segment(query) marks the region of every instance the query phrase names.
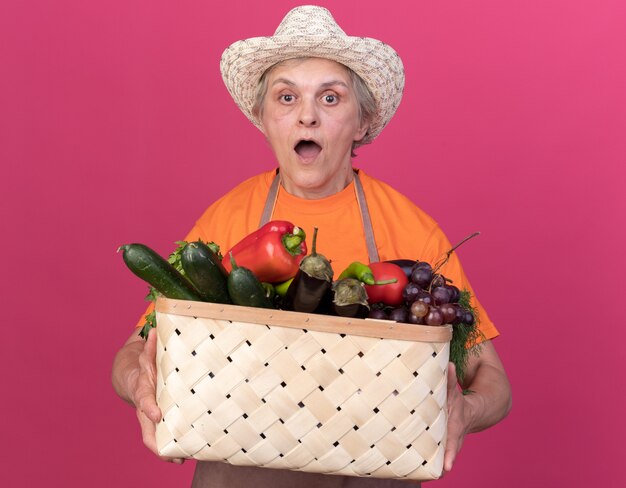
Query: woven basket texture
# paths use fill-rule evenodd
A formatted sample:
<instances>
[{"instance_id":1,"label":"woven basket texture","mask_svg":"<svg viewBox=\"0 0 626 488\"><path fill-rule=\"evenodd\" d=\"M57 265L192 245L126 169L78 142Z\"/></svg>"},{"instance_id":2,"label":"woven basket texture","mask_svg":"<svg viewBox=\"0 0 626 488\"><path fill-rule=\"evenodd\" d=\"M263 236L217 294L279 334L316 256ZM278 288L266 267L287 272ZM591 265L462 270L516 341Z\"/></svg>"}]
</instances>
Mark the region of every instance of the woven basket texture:
<instances>
[{"instance_id":1,"label":"woven basket texture","mask_svg":"<svg viewBox=\"0 0 626 488\"><path fill-rule=\"evenodd\" d=\"M446 434L446 374L450 342L424 342L354 335L344 332L322 332L309 329L278 326L265 316L260 324L221 318L224 306L214 305L215 313L192 316L160 311L157 302L157 401L164 418L157 426L157 443L160 455L227 462L232 464L342 475L421 480L436 479L441 476ZM272 317L285 312L273 311Z\"/></svg>"}]
</instances>

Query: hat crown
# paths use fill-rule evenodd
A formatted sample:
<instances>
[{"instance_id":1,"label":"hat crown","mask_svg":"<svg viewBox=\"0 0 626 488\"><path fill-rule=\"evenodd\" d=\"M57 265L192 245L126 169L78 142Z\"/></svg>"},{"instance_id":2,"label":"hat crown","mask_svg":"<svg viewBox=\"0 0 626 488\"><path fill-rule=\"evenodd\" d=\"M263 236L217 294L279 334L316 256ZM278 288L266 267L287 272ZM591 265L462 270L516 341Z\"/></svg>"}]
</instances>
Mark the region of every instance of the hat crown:
<instances>
[{"instance_id":1,"label":"hat crown","mask_svg":"<svg viewBox=\"0 0 626 488\"><path fill-rule=\"evenodd\" d=\"M331 13L325 8L317 6L301 6L293 9L286 15L277 28L274 35L282 37L337 37L346 36L345 32L341 29L334 19Z\"/></svg>"}]
</instances>

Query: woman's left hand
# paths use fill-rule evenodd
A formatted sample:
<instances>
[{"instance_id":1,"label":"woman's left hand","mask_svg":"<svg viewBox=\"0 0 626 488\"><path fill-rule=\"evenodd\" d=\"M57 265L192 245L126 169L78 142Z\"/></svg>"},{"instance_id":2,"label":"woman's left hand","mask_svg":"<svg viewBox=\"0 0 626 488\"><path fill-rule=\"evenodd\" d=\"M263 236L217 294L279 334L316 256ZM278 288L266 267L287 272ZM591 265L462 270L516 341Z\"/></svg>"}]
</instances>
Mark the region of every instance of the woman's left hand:
<instances>
[{"instance_id":1,"label":"woman's left hand","mask_svg":"<svg viewBox=\"0 0 626 488\"><path fill-rule=\"evenodd\" d=\"M465 435L483 430L497 423L507 415L511 407L511 388L502 364L494 347L492 341L486 341L480 344L480 354L470 356L465 372L465 380L463 385L458 385L455 366L451 363L448 364L448 373L447 402L448 416L446 446L444 456L444 472L448 472L452 469L455 459L463 444ZM469 391L464 395L461 386Z\"/></svg>"},{"instance_id":2,"label":"woman's left hand","mask_svg":"<svg viewBox=\"0 0 626 488\"><path fill-rule=\"evenodd\" d=\"M448 412L447 435L444 457L444 472L450 472L455 459L462 446L464 438L467 433L466 418L466 406L464 397L458 385L456 375L456 369L453 363L448 363L447 384L447 408Z\"/></svg>"}]
</instances>

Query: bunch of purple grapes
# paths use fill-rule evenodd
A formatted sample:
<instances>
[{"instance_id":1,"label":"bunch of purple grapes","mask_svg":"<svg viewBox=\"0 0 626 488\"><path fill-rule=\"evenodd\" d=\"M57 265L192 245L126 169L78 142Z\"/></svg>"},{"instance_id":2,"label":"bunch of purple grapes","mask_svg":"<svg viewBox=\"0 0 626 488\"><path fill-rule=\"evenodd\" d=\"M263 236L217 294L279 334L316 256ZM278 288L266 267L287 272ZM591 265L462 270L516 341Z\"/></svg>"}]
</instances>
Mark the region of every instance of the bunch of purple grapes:
<instances>
[{"instance_id":1,"label":"bunch of purple grapes","mask_svg":"<svg viewBox=\"0 0 626 488\"><path fill-rule=\"evenodd\" d=\"M384 308L372 308L369 315L370 318L385 319L406 323L436 326L447 324L455 325L460 324L473 325L475 319L472 311L462 306L459 302L461 295L460 290L441 274L433 272L433 268L428 262L416 261L414 265L406 272L410 282L403 288L403 305L392 309Z\"/></svg>"}]
</instances>

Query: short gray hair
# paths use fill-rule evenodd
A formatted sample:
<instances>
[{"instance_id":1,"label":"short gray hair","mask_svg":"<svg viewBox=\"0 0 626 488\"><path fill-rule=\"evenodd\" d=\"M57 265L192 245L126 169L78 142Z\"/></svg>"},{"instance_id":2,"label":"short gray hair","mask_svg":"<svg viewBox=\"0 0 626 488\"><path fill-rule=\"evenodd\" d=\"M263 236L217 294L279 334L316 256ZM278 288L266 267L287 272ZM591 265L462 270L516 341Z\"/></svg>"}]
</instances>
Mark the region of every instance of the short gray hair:
<instances>
[{"instance_id":1,"label":"short gray hair","mask_svg":"<svg viewBox=\"0 0 626 488\"><path fill-rule=\"evenodd\" d=\"M368 122L372 120L377 111L377 105L374 97L364 81L359 75L347 66L341 65L345 67L350 77L358 104L359 116L361 123ZM259 121L263 114L263 106L268 86L268 80L269 76L274 69L284 63L290 61L308 59L306 58L293 58L273 65L264 72L257 85L257 89L254 104L252 108L252 113ZM367 131L361 141L354 141L352 145L352 156L355 156L354 150L360 146L370 142L360 142L367 139Z\"/></svg>"}]
</instances>

